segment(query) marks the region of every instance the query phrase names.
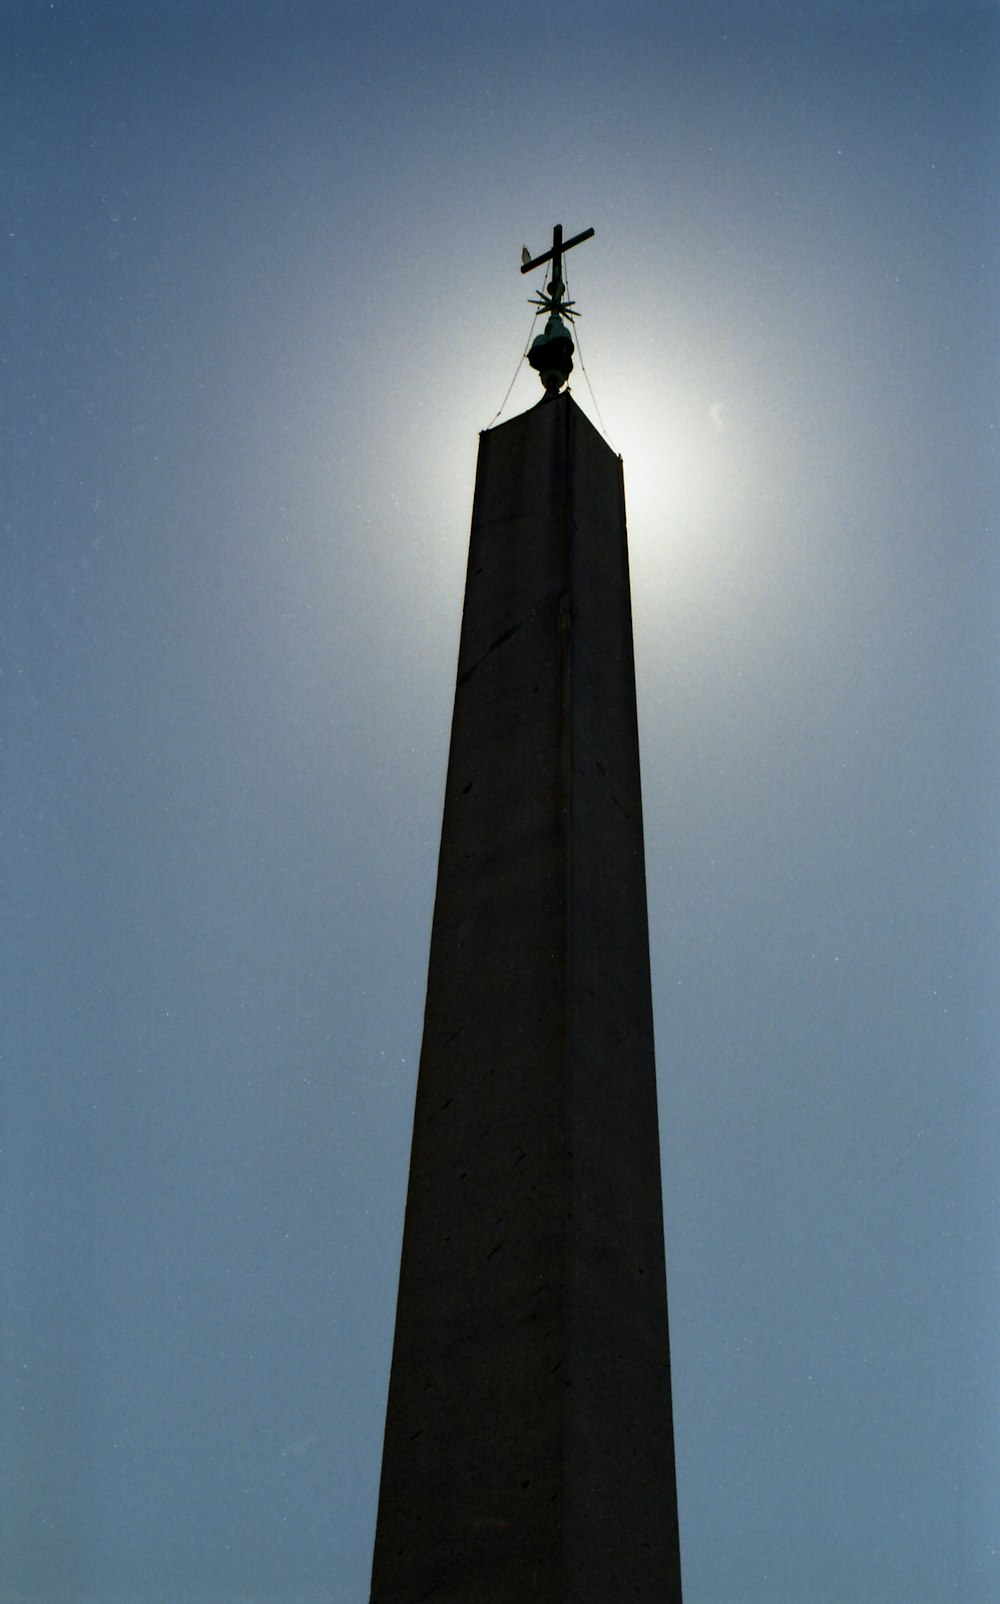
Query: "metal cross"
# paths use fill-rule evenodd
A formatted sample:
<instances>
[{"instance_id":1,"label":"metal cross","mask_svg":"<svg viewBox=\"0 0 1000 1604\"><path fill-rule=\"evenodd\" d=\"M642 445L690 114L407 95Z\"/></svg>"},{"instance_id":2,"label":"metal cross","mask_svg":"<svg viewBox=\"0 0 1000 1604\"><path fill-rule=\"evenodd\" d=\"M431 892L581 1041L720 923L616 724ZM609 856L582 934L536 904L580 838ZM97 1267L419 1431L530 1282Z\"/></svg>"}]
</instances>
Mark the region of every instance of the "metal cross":
<instances>
[{"instance_id":1,"label":"metal cross","mask_svg":"<svg viewBox=\"0 0 1000 1604\"><path fill-rule=\"evenodd\" d=\"M565 251L592 237L596 231L591 227L564 243L562 225L556 224L553 229L552 248L546 253L524 261L520 271L525 274L551 260L553 264L552 279L548 286L548 295L540 295L537 303L541 309L572 317L572 302L564 302L562 298L565 287L562 277L562 256Z\"/></svg>"},{"instance_id":2,"label":"metal cross","mask_svg":"<svg viewBox=\"0 0 1000 1604\"><path fill-rule=\"evenodd\" d=\"M523 275L551 259L553 263L553 278L561 278L561 260L563 252L594 236L595 230L591 228L581 233L564 243L562 225L556 224L553 230L553 241L551 250L535 258L524 262L521 269Z\"/></svg>"}]
</instances>

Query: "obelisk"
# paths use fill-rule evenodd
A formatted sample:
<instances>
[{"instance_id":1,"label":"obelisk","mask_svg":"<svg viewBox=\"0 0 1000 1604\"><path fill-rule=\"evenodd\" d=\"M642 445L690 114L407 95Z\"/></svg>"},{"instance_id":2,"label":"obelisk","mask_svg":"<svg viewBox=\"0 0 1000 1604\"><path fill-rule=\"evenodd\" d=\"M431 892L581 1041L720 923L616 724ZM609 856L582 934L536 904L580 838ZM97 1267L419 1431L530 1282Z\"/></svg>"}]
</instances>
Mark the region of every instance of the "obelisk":
<instances>
[{"instance_id":1,"label":"obelisk","mask_svg":"<svg viewBox=\"0 0 1000 1604\"><path fill-rule=\"evenodd\" d=\"M429 966L373 1569L371 1604L679 1603L681 1590L637 723L622 463L561 386L572 364L557 232L549 294L539 301L551 316L531 355L547 393L533 410L481 434Z\"/></svg>"}]
</instances>

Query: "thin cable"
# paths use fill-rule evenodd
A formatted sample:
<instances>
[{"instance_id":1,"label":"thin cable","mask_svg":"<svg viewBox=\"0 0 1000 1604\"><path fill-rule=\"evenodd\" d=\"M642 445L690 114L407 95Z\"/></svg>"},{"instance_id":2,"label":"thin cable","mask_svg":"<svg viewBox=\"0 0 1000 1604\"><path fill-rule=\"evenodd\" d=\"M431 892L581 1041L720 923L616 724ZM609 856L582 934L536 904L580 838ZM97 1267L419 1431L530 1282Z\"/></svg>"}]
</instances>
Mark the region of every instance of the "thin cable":
<instances>
[{"instance_id":1,"label":"thin cable","mask_svg":"<svg viewBox=\"0 0 1000 1604\"><path fill-rule=\"evenodd\" d=\"M601 431L612 450L619 454L616 448L611 440L601 414L591 382L584 363L580 341L578 324L573 322L573 334L575 335L576 353L579 359L580 368L588 387L600 425ZM568 274L564 263L563 274L566 285L566 299L570 298Z\"/></svg>"},{"instance_id":2,"label":"thin cable","mask_svg":"<svg viewBox=\"0 0 1000 1604\"><path fill-rule=\"evenodd\" d=\"M490 429L501 415L506 405L528 351L531 341L535 323L538 313L536 312L533 316L526 341L511 381L500 407L486 428Z\"/></svg>"}]
</instances>

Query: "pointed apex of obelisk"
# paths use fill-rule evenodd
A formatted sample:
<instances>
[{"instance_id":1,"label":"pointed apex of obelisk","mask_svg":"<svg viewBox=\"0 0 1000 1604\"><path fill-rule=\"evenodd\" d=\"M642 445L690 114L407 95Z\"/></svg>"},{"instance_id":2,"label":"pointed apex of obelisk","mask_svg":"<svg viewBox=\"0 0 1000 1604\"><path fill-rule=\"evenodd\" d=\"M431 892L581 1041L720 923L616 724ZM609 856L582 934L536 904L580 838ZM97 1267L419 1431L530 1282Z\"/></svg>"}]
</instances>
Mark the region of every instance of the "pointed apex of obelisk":
<instances>
[{"instance_id":1,"label":"pointed apex of obelisk","mask_svg":"<svg viewBox=\"0 0 1000 1604\"><path fill-rule=\"evenodd\" d=\"M536 337L529 352L529 362L536 370L547 393L556 394L566 382L572 370L574 345L566 319L572 322L575 303L564 299L566 287L562 277L562 256L565 251L593 236L595 231L591 227L564 243L561 224L554 225L552 249L533 259L525 245L523 250L521 272L526 273L551 260L552 276L545 293L540 292L530 303L549 314L543 333Z\"/></svg>"}]
</instances>

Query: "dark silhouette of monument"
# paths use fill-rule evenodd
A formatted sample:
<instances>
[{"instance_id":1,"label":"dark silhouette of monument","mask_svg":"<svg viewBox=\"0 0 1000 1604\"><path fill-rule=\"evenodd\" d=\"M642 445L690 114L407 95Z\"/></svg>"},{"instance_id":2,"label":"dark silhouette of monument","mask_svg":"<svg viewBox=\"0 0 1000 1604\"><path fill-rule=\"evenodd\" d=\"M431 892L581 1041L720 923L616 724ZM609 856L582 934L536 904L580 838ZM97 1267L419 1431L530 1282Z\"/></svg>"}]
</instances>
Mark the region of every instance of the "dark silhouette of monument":
<instances>
[{"instance_id":1,"label":"dark silhouette of monument","mask_svg":"<svg viewBox=\"0 0 1000 1604\"><path fill-rule=\"evenodd\" d=\"M530 355L547 393L534 409L481 435L442 833L373 1568L371 1604L680 1603L681 1593L637 724L622 464L562 387L574 352L561 269L562 238L557 228L551 252L524 265L553 261L549 291L535 302L550 316Z\"/></svg>"}]
</instances>

